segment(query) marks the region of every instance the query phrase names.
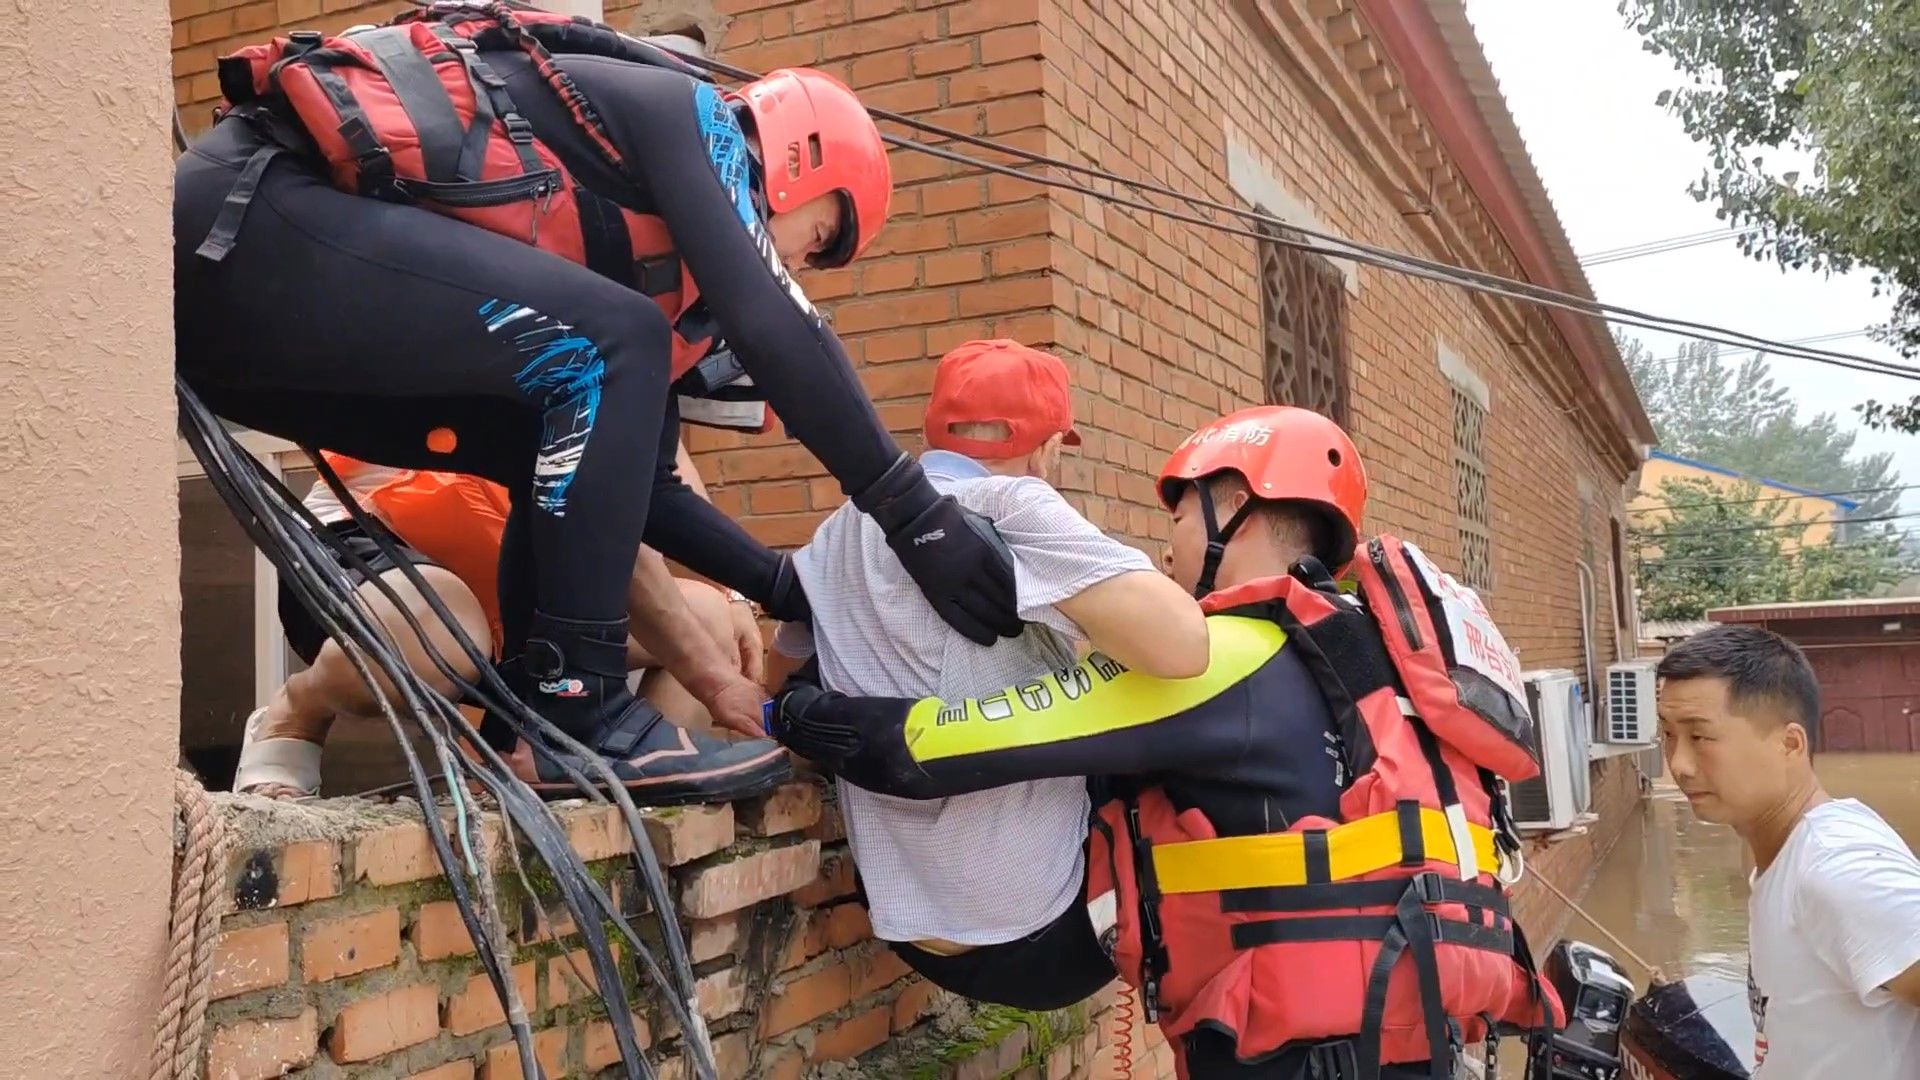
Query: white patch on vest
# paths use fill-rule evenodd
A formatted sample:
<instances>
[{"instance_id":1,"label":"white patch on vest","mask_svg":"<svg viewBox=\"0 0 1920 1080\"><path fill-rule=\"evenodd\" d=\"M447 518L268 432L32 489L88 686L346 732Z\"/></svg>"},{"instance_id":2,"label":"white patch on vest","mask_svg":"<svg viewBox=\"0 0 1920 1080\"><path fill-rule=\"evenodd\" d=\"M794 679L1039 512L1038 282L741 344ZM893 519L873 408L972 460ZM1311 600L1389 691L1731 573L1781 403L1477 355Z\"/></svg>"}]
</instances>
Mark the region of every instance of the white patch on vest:
<instances>
[{"instance_id":1,"label":"white patch on vest","mask_svg":"<svg viewBox=\"0 0 1920 1080\"><path fill-rule=\"evenodd\" d=\"M698 398L682 395L678 398L680 418L683 422L718 428L740 430L757 433L765 429L767 406L765 402L753 401L726 401Z\"/></svg>"},{"instance_id":2,"label":"white patch on vest","mask_svg":"<svg viewBox=\"0 0 1920 1080\"><path fill-rule=\"evenodd\" d=\"M1520 683L1520 667L1517 657L1508 645L1476 593L1437 567L1412 542L1405 542L1404 546L1416 571L1423 577L1429 589L1437 598L1447 621L1455 662L1483 675L1521 704L1527 700Z\"/></svg>"},{"instance_id":3,"label":"white patch on vest","mask_svg":"<svg viewBox=\"0 0 1920 1080\"><path fill-rule=\"evenodd\" d=\"M1088 901L1087 908L1096 937L1103 935L1117 925L1117 891L1109 890Z\"/></svg>"}]
</instances>

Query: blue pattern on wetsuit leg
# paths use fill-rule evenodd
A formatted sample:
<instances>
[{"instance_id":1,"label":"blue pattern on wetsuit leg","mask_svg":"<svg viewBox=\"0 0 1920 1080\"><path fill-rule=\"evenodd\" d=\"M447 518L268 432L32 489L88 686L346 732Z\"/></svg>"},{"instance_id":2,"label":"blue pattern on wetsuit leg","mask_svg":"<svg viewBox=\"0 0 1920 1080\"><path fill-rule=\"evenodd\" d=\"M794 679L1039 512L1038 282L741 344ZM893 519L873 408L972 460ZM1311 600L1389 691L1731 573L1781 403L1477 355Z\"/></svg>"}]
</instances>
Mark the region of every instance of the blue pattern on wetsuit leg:
<instances>
[{"instance_id":1,"label":"blue pattern on wetsuit leg","mask_svg":"<svg viewBox=\"0 0 1920 1080\"><path fill-rule=\"evenodd\" d=\"M592 431L600 403L605 364L596 345L571 327L529 307L494 298L477 309L489 333L508 337L526 362L514 374L516 386L544 408L542 437L534 468L533 495L536 509L564 518L569 490Z\"/></svg>"}]
</instances>

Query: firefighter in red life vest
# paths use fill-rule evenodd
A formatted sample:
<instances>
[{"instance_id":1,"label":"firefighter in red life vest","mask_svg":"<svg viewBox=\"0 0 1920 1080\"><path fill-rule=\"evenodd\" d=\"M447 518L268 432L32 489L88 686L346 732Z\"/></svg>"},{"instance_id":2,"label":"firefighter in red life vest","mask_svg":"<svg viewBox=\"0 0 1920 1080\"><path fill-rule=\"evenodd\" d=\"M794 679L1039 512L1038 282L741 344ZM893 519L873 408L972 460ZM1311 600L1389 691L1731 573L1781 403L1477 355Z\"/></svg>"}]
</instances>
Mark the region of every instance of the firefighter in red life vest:
<instances>
[{"instance_id":1,"label":"firefighter in red life vest","mask_svg":"<svg viewBox=\"0 0 1920 1080\"><path fill-rule=\"evenodd\" d=\"M1020 633L1010 558L988 524L938 493L877 417L838 339L788 273L801 267L842 267L869 248L887 220L892 186L884 141L854 93L827 73L784 69L729 92L665 52L597 23L511 4L447 0L335 36L301 30L220 59L222 118L178 160L175 198L177 372L222 418L382 466L477 475L506 487L512 500L499 575L506 681L542 716L607 757L630 784L736 768L768 747L741 748L676 730L626 688L627 587L640 543L744 594L781 619L805 618L805 598L788 563L690 491L673 472L679 401L762 399L883 531L940 616L981 644ZM749 680L721 666L687 686L722 724L757 732L762 696ZM544 779L562 780L566 770L541 757Z\"/></svg>"},{"instance_id":2,"label":"firefighter in red life vest","mask_svg":"<svg viewBox=\"0 0 1920 1080\"><path fill-rule=\"evenodd\" d=\"M769 728L782 742L860 786L901 797L938 798L1046 776L1103 776L1089 847L1089 902L1097 925L1109 925L1115 963L1174 1044L1183 1078L1452 1078L1461 1048L1488 1038L1490 1027L1538 1034L1560 1023L1560 1005L1535 970L1497 870L1514 848L1498 779L1535 775L1525 697L1503 662L1473 662L1454 646L1470 631L1503 656L1511 653L1474 598L1408 543L1385 535L1359 545L1367 478L1352 441L1330 420L1301 408L1260 407L1229 415L1188 437L1161 471L1160 496L1174 515L1172 572L1208 610L1213 661L1204 676L1179 682L1148 679L1100 656L975 702L855 698L793 682L770 710ZM1536 1068L1545 1039L1529 1037ZM1335 585L1351 564L1352 584Z\"/></svg>"}]
</instances>

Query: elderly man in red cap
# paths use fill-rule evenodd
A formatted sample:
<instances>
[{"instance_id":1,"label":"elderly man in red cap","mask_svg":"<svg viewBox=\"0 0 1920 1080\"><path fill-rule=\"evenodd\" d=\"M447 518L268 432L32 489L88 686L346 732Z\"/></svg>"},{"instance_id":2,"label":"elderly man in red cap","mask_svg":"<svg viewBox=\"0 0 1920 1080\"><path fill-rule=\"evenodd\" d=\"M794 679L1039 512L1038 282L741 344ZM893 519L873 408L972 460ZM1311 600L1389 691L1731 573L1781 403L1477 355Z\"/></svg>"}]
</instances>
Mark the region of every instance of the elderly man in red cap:
<instances>
[{"instance_id":1,"label":"elderly man in red cap","mask_svg":"<svg viewBox=\"0 0 1920 1080\"><path fill-rule=\"evenodd\" d=\"M987 647L976 645L937 619L868 519L846 507L828 518L793 561L811 605L811 626L786 623L775 636L769 686L778 686L791 665L812 656L822 685L851 695L936 696L957 702L1072 665L1082 641L1135 670L1166 678L1196 677L1208 663L1208 632L1198 604L1139 551L1107 536L1069 506L1051 484L1064 446L1076 446L1068 371L1057 357L1005 339L963 343L940 360L926 414L923 467L937 489L992 521L1014 557L1019 615L1028 624L1021 636ZM1086 908L1084 842L1090 805L1085 780L1069 778L1022 783L930 802L896 799L839 782L841 807L875 933L930 981L967 997L1031 1009L1058 1009L1087 997L1115 977Z\"/></svg>"}]
</instances>

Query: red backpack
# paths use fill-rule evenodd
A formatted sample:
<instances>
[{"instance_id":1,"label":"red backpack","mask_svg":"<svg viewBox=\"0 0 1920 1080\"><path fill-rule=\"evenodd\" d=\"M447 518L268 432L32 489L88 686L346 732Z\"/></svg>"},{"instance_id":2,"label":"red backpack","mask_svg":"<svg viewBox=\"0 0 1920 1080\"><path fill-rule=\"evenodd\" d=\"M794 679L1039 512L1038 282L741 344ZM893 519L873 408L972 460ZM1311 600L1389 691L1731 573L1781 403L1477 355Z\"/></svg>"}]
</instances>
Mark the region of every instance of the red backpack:
<instances>
[{"instance_id":1,"label":"red backpack","mask_svg":"<svg viewBox=\"0 0 1920 1080\"><path fill-rule=\"evenodd\" d=\"M1142 989L1147 1013L1175 1040L1204 1026L1233 1035L1237 1054L1250 1061L1291 1046L1350 1040L1363 1076L1380 1064L1429 1060L1448 1070L1451 1040L1474 1043L1509 1025L1538 1033L1564 1022L1564 1005L1539 977L1499 872L1518 844L1497 783L1539 774L1519 663L1475 594L1439 569L1411 542L1385 535L1368 540L1354 561L1357 597L1295 577L1261 579L1212 593L1202 601L1217 634L1247 633L1232 620L1272 621L1318 683L1335 721L1348 778L1334 819L1306 815L1264 834L1222 835L1203 806L1176 801L1158 784L1123 792L1097 810L1089 847L1088 900L1115 919L1112 953L1121 976ZM1285 709L1287 702L1260 701L1262 709Z\"/></svg>"},{"instance_id":2,"label":"red backpack","mask_svg":"<svg viewBox=\"0 0 1920 1080\"><path fill-rule=\"evenodd\" d=\"M1478 767L1513 782L1538 776L1533 727L1518 660L1476 593L1437 567L1414 543L1383 533L1370 541L1354 569L1361 597L1375 618L1414 710L1439 740L1458 749Z\"/></svg>"},{"instance_id":3,"label":"red backpack","mask_svg":"<svg viewBox=\"0 0 1920 1080\"><path fill-rule=\"evenodd\" d=\"M217 75L229 110L271 105L259 119L271 129L291 118L327 161L334 186L351 193L417 205L580 263L655 300L673 323L694 303L698 290L674 253L673 239L658 216L635 213L587 190L534 134L487 60L488 53L526 53L602 157L618 171L625 165L592 106L552 59L555 54L589 54L665 67L711 83L709 76L666 52L591 20L480 0L443 0L400 14L384 25L333 36L301 29L221 58ZM239 221L216 227L199 252L216 263L230 250ZM675 337L675 378L705 354L707 346Z\"/></svg>"}]
</instances>

